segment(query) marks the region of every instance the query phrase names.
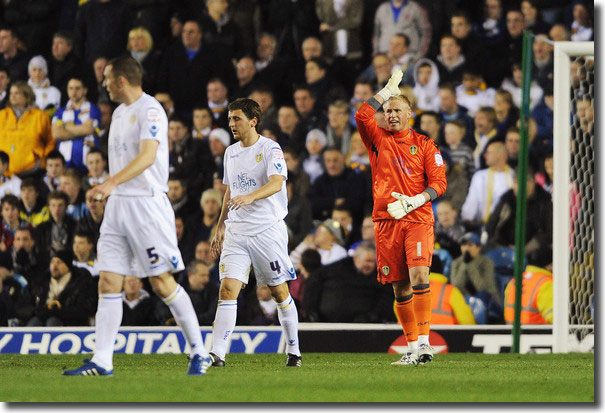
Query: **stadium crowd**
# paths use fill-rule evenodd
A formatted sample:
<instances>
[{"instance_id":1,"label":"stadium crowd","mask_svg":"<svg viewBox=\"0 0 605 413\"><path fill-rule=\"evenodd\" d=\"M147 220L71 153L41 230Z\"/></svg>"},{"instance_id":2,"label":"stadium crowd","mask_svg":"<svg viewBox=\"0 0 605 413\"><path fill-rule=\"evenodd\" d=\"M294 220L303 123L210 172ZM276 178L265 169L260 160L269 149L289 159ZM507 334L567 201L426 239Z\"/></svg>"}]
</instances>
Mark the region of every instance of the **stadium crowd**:
<instances>
[{"instance_id":1,"label":"stadium crowd","mask_svg":"<svg viewBox=\"0 0 605 413\"><path fill-rule=\"evenodd\" d=\"M175 212L177 238L187 269L176 277L192 299L201 325L211 325L218 301L218 263L211 257L210 246L226 188L222 182L224 150L234 141L228 127L226 105L238 96L257 100L264 115L258 132L282 145L287 163L289 251L299 277L289 285L303 321L344 322L395 322L392 290L377 283L369 156L355 125L354 115L359 106L383 87L395 69L404 71L402 91L414 105L413 128L437 141L447 167L448 191L434 203L436 244L431 277L435 323L503 323L506 308L505 289L512 276L521 95L521 60L523 29L534 31L529 131L530 169L527 184L526 260L533 270L552 275L553 101L553 41L593 40L593 4L587 1L415 0L178 0L9 0L0 3L0 326L55 326L92 325L96 309L98 271L95 265L95 250L105 204L87 195L89 189L107 178L108 129L114 107L102 85L104 68L110 58L128 53L143 66L143 90L159 100L169 117L170 174L168 196ZM148 281L127 276L123 289L124 325L176 325L166 305L151 294ZM257 289L253 281L238 298L238 324L277 325L276 305L265 287ZM576 96L577 130L593 133L592 89L584 86L593 69L593 62L578 61L571 78L583 92Z\"/></svg>"}]
</instances>

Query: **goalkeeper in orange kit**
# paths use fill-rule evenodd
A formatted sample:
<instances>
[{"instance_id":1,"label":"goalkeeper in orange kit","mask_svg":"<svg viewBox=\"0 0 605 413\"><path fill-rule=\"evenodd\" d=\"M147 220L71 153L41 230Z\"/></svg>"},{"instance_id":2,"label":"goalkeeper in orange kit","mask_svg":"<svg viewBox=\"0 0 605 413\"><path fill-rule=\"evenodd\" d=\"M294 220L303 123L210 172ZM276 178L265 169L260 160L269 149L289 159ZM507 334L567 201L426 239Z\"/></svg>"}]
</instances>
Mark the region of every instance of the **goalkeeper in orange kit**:
<instances>
[{"instance_id":1,"label":"goalkeeper in orange kit","mask_svg":"<svg viewBox=\"0 0 605 413\"><path fill-rule=\"evenodd\" d=\"M431 300L429 274L434 243L434 220L431 203L446 191L445 166L439 150L431 138L417 133L408 126L412 113L409 100L400 94L399 86L402 76L401 70L396 70L385 87L361 106L355 116L359 132L370 155L374 204L373 217L377 248L378 280L381 284L391 283L396 301L396 310L408 344L408 353L392 365L410 365L423 364L433 360L433 351L428 340L430 328ZM383 104L387 129L378 127L374 115Z\"/></svg>"}]
</instances>

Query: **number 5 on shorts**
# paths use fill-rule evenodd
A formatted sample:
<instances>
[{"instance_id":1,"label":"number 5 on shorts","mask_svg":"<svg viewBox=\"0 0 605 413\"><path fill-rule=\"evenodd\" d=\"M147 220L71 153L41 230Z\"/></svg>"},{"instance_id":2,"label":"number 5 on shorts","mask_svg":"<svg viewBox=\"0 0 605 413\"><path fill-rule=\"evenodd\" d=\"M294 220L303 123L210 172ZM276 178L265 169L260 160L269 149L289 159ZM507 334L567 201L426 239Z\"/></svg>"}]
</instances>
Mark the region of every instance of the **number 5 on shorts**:
<instances>
[{"instance_id":1,"label":"number 5 on shorts","mask_svg":"<svg viewBox=\"0 0 605 413\"><path fill-rule=\"evenodd\" d=\"M155 249L155 247L151 247L146 250L149 258L151 262L151 264L153 264L157 263L159 259L159 255L154 251Z\"/></svg>"}]
</instances>

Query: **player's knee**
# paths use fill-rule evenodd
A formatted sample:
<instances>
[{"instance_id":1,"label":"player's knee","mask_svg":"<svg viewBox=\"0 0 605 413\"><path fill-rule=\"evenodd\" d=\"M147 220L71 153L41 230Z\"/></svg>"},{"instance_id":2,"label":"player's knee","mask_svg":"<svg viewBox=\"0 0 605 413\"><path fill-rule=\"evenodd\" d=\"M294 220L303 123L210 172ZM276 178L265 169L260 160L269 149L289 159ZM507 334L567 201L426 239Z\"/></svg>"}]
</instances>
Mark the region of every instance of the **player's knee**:
<instances>
[{"instance_id":1,"label":"player's knee","mask_svg":"<svg viewBox=\"0 0 605 413\"><path fill-rule=\"evenodd\" d=\"M280 303L284 301L288 298L289 294L289 290L287 285L288 284L284 283L277 286L269 286L273 298L276 302Z\"/></svg>"},{"instance_id":2,"label":"player's knee","mask_svg":"<svg viewBox=\"0 0 605 413\"><path fill-rule=\"evenodd\" d=\"M112 274L107 274L101 273L99 278L98 289L98 294L116 294L121 292L123 283L123 277Z\"/></svg>"},{"instance_id":3,"label":"player's knee","mask_svg":"<svg viewBox=\"0 0 605 413\"><path fill-rule=\"evenodd\" d=\"M221 283L219 291L219 299L224 300L233 300L237 298L241 289L243 285L242 283L236 280L224 279Z\"/></svg>"}]
</instances>

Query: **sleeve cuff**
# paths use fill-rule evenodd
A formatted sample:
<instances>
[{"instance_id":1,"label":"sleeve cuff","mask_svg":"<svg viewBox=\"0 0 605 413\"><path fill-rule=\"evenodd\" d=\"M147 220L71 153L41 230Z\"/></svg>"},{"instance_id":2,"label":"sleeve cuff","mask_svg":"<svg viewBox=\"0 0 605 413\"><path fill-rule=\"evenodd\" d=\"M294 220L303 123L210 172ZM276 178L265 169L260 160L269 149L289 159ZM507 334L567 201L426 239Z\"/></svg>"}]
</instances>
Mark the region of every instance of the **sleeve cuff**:
<instances>
[{"instance_id":1,"label":"sleeve cuff","mask_svg":"<svg viewBox=\"0 0 605 413\"><path fill-rule=\"evenodd\" d=\"M375 111L378 111L381 107L382 105L373 97L372 97L366 101Z\"/></svg>"},{"instance_id":2,"label":"sleeve cuff","mask_svg":"<svg viewBox=\"0 0 605 413\"><path fill-rule=\"evenodd\" d=\"M436 190L430 187L429 187L425 189L425 191L430 197L430 201L433 201L438 198L438 194L437 194Z\"/></svg>"}]
</instances>

